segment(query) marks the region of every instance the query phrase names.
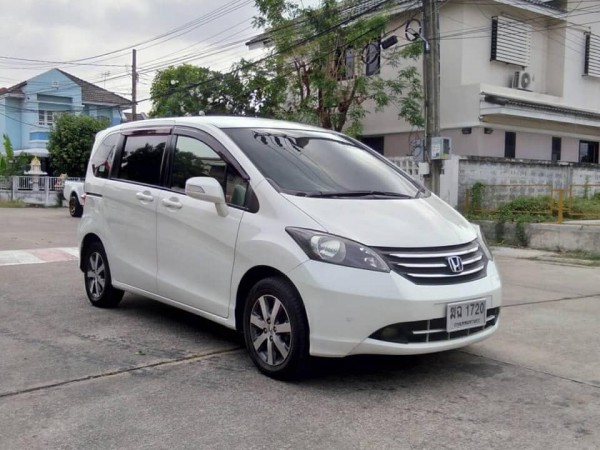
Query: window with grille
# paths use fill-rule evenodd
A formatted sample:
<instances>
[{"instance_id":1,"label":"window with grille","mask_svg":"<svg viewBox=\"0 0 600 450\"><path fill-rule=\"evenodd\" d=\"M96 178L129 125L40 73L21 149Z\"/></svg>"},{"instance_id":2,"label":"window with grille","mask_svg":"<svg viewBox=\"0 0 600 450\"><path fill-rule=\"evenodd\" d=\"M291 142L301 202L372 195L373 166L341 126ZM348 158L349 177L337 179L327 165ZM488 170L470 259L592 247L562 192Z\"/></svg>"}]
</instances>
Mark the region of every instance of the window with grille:
<instances>
[{"instance_id":1,"label":"window with grille","mask_svg":"<svg viewBox=\"0 0 600 450\"><path fill-rule=\"evenodd\" d=\"M355 56L354 48L349 47L344 49L339 48L336 52L336 61L338 77L338 80L343 80L350 79L354 78Z\"/></svg>"},{"instance_id":2,"label":"window with grille","mask_svg":"<svg viewBox=\"0 0 600 450\"><path fill-rule=\"evenodd\" d=\"M532 26L527 23L504 16L498 16L492 18L491 60L498 61L525 67L529 66L531 51Z\"/></svg>"},{"instance_id":3,"label":"window with grille","mask_svg":"<svg viewBox=\"0 0 600 450\"><path fill-rule=\"evenodd\" d=\"M55 111L39 110L38 113L38 124L44 126L52 126L54 122L55 115Z\"/></svg>"},{"instance_id":4,"label":"window with grille","mask_svg":"<svg viewBox=\"0 0 600 450\"><path fill-rule=\"evenodd\" d=\"M589 76L600 77L600 36L590 33L586 33L585 46L585 59L584 74Z\"/></svg>"},{"instance_id":5,"label":"window with grille","mask_svg":"<svg viewBox=\"0 0 600 450\"><path fill-rule=\"evenodd\" d=\"M365 64L365 72L366 76L378 75L380 72L381 59L380 44L378 39L366 45L363 51L363 60Z\"/></svg>"}]
</instances>

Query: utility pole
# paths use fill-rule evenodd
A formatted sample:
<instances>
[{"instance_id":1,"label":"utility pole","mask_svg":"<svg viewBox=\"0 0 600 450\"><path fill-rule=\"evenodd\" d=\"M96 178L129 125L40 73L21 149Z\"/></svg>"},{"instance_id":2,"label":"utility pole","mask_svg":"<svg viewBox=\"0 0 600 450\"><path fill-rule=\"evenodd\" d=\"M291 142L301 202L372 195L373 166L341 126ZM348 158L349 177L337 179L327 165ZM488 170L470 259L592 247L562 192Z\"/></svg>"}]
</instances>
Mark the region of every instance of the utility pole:
<instances>
[{"instance_id":1,"label":"utility pole","mask_svg":"<svg viewBox=\"0 0 600 450\"><path fill-rule=\"evenodd\" d=\"M132 49L132 121L136 121L137 109L137 72L136 53L136 49Z\"/></svg>"},{"instance_id":2,"label":"utility pole","mask_svg":"<svg viewBox=\"0 0 600 450\"><path fill-rule=\"evenodd\" d=\"M423 0L423 23L426 45L426 50L424 54L425 102L426 123L425 130L425 135L426 149L430 164L430 188L436 195L440 195L440 179L442 164L442 160L432 160L432 137L440 137L440 112L439 108L440 96L440 50L439 27L439 14L437 0Z\"/></svg>"}]
</instances>

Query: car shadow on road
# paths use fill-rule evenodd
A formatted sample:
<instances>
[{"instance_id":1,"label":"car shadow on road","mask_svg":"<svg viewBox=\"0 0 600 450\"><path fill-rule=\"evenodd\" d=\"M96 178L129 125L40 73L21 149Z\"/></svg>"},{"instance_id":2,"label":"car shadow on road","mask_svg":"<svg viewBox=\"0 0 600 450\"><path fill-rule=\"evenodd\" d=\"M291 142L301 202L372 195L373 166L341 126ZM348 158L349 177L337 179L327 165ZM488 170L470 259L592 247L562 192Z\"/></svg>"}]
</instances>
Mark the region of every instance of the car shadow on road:
<instances>
[{"instance_id":1,"label":"car shadow on road","mask_svg":"<svg viewBox=\"0 0 600 450\"><path fill-rule=\"evenodd\" d=\"M137 320L143 321L147 321L149 327L159 325L163 328L165 332L182 333L202 333L206 339L217 339L221 341L227 341L234 345L243 346L243 340L239 333L219 324L194 314L151 299L136 295L130 294L126 294L118 309L119 313L124 315L135 316Z\"/></svg>"},{"instance_id":2,"label":"car shadow on road","mask_svg":"<svg viewBox=\"0 0 600 450\"><path fill-rule=\"evenodd\" d=\"M460 349L446 352L420 355L390 356L385 355L357 355L344 358L311 358L310 365L302 378L302 383L318 383L327 380L328 382L353 380L366 381L401 379L437 378L442 373L453 378L463 376L467 372L479 378L493 376L502 372L502 365L486 363L477 356ZM127 294L119 308L119 314L129 316L151 328L161 327L161 333L180 336L179 345L186 346L188 341L196 346L198 341L211 346L217 344L243 349L245 345L241 334L209 320L193 314L144 297ZM251 366L250 358L243 355L244 365Z\"/></svg>"}]
</instances>

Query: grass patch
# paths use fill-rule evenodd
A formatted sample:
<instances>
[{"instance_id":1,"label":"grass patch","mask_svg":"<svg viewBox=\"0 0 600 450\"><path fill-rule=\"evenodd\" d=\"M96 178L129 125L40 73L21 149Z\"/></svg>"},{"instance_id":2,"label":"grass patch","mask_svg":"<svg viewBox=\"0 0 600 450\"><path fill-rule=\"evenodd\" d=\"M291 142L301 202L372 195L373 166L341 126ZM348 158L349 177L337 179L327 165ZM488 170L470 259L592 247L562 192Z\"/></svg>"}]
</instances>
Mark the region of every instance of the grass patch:
<instances>
[{"instance_id":1,"label":"grass patch","mask_svg":"<svg viewBox=\"0 0 600 450\"><path fill-rule=\"evenodd\" d=\"M545 256L528 258L527 259L535 261L542 261L551 262L559 264L578 265L589 267L600 267L600 254L598 253L583 251L564 251L562 252L553 252L553 255L549 255Z\"/></svg>"},{"instance_id":2,"label":"grass patch","mask_svg":"<svg viewBox=\"0 0 600 450\"><path fill-rule=\"evenodd\" d=\"M0 208L22 208L26 207L26 204L20 200L0 200Z\"/></svg>"},{"instance_id":3,"label":"grass patch","mask_svg":"<svg viewBox=\"0 0 600 450\"><path fill-rule=\"evenodd\" d=\"M561 252L560 255L568 258L579 259L587 260L599 263L600 265L600 253L591 252L585 251L574 251L572 252Z\"/></svg>"},{"instance_id":4,"label":"grass patch","mask_svg":"<svg viewBox=\"0 0 600 450\"><path fill-rule=\"evenodd\" d=\"M570 212L572 216L592 216L600 218L600 196L595 196L589 199L583 198L572 198L571 210Z\"/></svg>"},{"instance_id":5,"label":"grass patch","mask_svg":"<svg viewBox=\"0 0 600 450\"><path fill-rule=\"evenodd\" d=\"M491 220L503 222L540 223L556 222L558 214L555 201L553 212L550 209L550 196L544 196L534 197L532 196L522 196L506 203L494 210L482 211L472 209L464 215L471 220ZM586 219L600 218L600 193L596 193L589 198L581 197L574 197L571 199L565 199L564 204L564 219Z\"/></svg>"}]
</instances>

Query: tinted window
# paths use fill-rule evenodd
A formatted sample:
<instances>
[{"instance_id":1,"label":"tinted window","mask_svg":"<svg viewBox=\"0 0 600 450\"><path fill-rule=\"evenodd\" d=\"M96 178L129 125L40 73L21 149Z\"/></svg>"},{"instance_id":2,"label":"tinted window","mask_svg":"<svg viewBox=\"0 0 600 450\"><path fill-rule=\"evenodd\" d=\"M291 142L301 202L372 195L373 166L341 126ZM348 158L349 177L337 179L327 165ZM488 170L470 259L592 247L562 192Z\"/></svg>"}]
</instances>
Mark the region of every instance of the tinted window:
<instances>
[{"instance_id":1,"label":"tinted window","mask_svg":"<svg viewBox=\"0 0 600 450\"><path fill-rule=\"evenodd\" d=\"M116 148L120 135L118 134L113 134L104 138L104 139L98 147L91 159L92 171L95 177L108 178L112 164Z\"/></svg>"},{"instance_id":2,"label":"tinted window","mask_svg":"<svg viewBox=\"0 0 600 450\"><path fill-rule=\"evenodd\" d=\"M598 163L599 161L599 143L592 141L580 141L579 146L579 162Z\"/></svg>"},{"instance_id":3,"label":"tinted window","mask_svg":"<svg viewBox=\"0 0 600 450\"><path fill-rule=\"evenodd\" d=\"M552 140L552 147L551 160L554 161L558 161L561 159L561 155L562 139L559 137L553 137Z\"/></svg>"},{"instance_id":4,"label":"tinted window","mask_svg":"<svg viewBox=\"0 0 600 450\"><path fill-rule=\"evenodd\" d=\"M168 136L164 135L148 135L146 136L129 136L126 140L117 177L121 179L133 181L145 184L155 185L159 185L160 181L160 173L163 156L167 142Z\"/></svg>"},{"instance_id":5,"label":"tinted window","mask_svg":"<svg viewBox=\"0 0 600 450\"><path fill-rule=\"evenodd\" d=\"M420 187L399 170L369 152L336 134L326 132L273 129L229 129L225 131L248 156L260 172L285 192L301 195L311 194L346 193L370 191L393 193L413 197L417 195Z\"/></svg>"},{"instance_id":6,"label":"tinted window","mask_svg":"<svg viewBox=\"0 0 600 450\"><path fill-rule=\"evenodd\" d=\"M215 172L220 174L224 172L222 168L225 164L218 155L205 143L196 139L184 136L178 136L174 156L171 188L175 190L184 191L187 178L197 177L214 176ZM218 177L222 182L222 176Z\"/></svg>"},{"instance_id":7,"label":"tinted window","mask_svg":"<svg viewBox=\"0 0 600 450\"><path fill-rule=\"evenodd\" d=\"M217 179L223 188L228 203L240 206L245 204L247 184L233 167L222 159L214 150L205 143L197 139L185 136L178 136L174 155L173 170L171 180L171 189L184 193L186 180L193 177L211 177Z\"/></svg>"},{"instance_id":8,"label":"tinted window","mask_svg":"<svg viewBox=\"0 0 600 450\"><path fill-rule=\"evenodd\" d=\"M516 133L514 132L505 132L505 158L515 158L516 152Z\"/></svg>"}]
</instances>

